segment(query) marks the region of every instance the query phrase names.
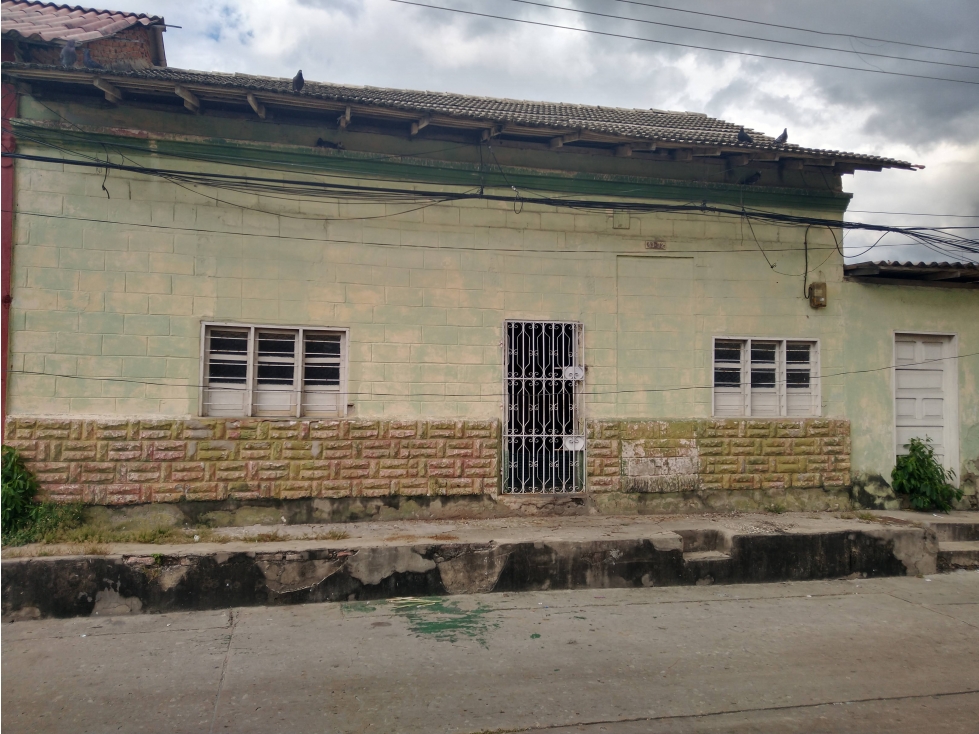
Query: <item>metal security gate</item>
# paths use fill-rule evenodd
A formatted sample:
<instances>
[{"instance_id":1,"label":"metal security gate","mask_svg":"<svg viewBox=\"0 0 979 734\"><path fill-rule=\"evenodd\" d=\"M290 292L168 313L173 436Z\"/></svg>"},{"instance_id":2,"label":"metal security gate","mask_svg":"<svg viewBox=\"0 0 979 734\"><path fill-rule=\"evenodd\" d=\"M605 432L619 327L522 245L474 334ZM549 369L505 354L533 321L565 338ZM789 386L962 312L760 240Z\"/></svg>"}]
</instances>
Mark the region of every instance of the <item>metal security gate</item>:
<instances>
[{"instance_id":1,"label":"metal security gate","mask_svg":"<svg viewBox=\"0 0 979 734\"><path fill-rule=\"evenodd\" d=\"M580 390L584 377L581 323L570 322L506 321L504 351L505 407L503 480L503 493L570 493L584 491L585 436L580 403Z\"/></svg>"}]
</instances>

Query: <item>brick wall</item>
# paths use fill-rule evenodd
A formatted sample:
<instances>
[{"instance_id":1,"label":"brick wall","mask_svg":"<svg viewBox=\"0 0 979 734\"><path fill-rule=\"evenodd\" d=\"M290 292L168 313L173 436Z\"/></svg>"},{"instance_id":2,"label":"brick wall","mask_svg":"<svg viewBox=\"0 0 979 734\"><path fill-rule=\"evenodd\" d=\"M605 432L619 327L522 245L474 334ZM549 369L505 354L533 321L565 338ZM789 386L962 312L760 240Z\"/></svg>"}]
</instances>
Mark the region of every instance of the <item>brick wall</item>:
<instances>
[{"instance_id":1,"label":"brick wall","mask_svg":"<svg viewBox=\"0 0 979 734\"><path fill-rule=\"evenodd\" d=\"M152 51L153 41L150 30L143 26L137 26L116 33L107 38L88 42L78 46L78 55L76 66L83 67L83 58L82 49L88 48L93 61L110 70L144 69L153 67ZM25 60L40 64L60 65L61 44L50 46L34 46L28 47Z\"/></svg>"},{"instance_id":2,"label":"brick wall","mask_svg":"<svg viewBox=\"0 0 979 734\"><path fill-rule=\"evenodd\" d=\"M269 420L265 419L109 420L10 418L6 426L7 443L19 449L38 478L45 496L54 500L106 504L272 498L282 499L402 496L496 495L499 489L500 423L496 421ZM842 420L762 420L593 421L589 425L588 488L591 493L658 494L762 491L771 497L795 491L843 491L851 484L849 422Z\"/></svg>"},{"instance_id":3,"label":"brick wall","mask_svg":"<svg viewBox=\"0 0 979 734\"><path fill-rule=\"evenodd\" d=\"M11 418L6 425L6 441L21 452L40 481L43 495L56 501L113 504L202 500L276 498L467 495L496 494L498 483L499 424L491 421L327 421L220 420L70 420Z\"/></svg>"},{"instance_id":4,"label":"brick wall","mask_svg":"<svg viewBox=\"0 0 979 734\"><path fill-rule=\"evenodd\" d=\"M760 490L773 492L820 489L831 491L846 490L850 485L850 434L848 421L816 419L727 419L723 420L623 421L597 421L589 425L588 471L590 488L596 492L655 493L702 491Z\"/></svg>"}]
</instances>

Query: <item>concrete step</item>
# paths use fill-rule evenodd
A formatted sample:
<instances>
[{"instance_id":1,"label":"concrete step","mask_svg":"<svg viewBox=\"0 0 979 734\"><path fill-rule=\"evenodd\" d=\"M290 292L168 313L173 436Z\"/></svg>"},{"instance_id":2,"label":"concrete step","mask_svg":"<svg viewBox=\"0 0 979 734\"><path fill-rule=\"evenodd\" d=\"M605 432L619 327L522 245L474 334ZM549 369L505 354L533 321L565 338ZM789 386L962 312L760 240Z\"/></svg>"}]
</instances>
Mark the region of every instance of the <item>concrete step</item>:
<instances>
[{"instance_id":1,"label":"concrete step","mask_svg":"<svg viewBox=\"0 0 979 734\"><path fill-rule=\"evenodd\" d=\"M936 522L931 525L935 530L937 539L941 542L979 541L979 519L972 521L946 522Z\"/></svg>"},{"instance_id":2,"label":"concrete step","mask_svg":"<svg viewBox=\"0 0 979 734\"><path fill-rule=\"evenodd\" d=\"M926 574L936 571L936 545L932 531L906 523L883 524L833 516L785 515L744 515L671 518L641 517L535 518L476 521L400 522L345 525L351 536L331 535L327 526L281 526L273 533L262 527L230 529L227 541L172 545L111 546L100 555L12 557L11 549L4 550L2 565L2 611L4 620L186 610L472 593L697 585Z\"/></svg>"},{"instance_id":3,"label":"concrete step","mask_svg":"<svg viewBox=\"0 0 979 734\"><path fill-rule=\"evenodd\" d=\"M939 542L979 541L979 512L973 511L954 511L947 513L917 512L909 511L880 511L873 514L886 519L895 520L933 529L936 537Z\"/></svg>"},{"instance_id":4,"label":"concrete step","mask_svg":"<svg viewBox=\"0 0 979 734\"><path fill-rule=\"evenodd\" d=\"M938 557L938 570L948 570L960 568L970 569L979 567L979 540L970 540L968 541L947 541L939 542Z\"/></svg>"}]
</instances>

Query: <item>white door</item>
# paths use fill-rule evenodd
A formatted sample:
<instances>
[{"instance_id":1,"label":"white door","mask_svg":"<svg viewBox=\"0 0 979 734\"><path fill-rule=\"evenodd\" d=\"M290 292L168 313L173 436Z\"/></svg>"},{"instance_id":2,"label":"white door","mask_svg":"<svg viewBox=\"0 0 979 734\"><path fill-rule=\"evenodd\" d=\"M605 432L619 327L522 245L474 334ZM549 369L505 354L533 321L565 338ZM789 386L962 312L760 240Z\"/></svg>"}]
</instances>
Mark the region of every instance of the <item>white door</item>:
<instances>
[{"instance_id":1,"label":"white door","mask_svg":"<svg viewBox=\"0 0 979 734\"><path fill-rule=\"evenodd\" d=\"M902 455L907 453L905 446L912 437L931 439L938 458L947 466L950 432L950 424L954 423L954 414L950 415L950 403L949 386L955 369L951 354L952 342L950 337L938 336L898 334L895 339L895 390L896 454Z\"/></svg>"}]
</instances>

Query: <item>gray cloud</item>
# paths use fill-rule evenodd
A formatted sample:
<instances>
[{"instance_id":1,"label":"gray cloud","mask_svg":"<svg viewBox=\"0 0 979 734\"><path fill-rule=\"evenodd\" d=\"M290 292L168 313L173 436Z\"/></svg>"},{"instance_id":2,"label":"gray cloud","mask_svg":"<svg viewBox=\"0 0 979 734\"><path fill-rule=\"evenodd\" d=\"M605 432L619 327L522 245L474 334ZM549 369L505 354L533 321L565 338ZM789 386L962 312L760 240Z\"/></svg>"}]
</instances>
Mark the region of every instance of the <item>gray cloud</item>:
<instances>
[{"instance_id":1,"label":"gray cloud","mask_svg":"<svg viewBox=\"0 0 979 734\"><path fill-rule=\"evenodd\" d=\"M802 65L538 27L404 6L382 0L239 0L232 18L218 5L157 0L133 0L131 9L162 14L184 29L167 32L167 57L174 66L290 76L300 67L308 79L627 107L699 110L775 135L788 126L791 141L804 145L887 155L928 165L924 172L862 173L846 180L856 209L979 214L979 172L979 86ZM777 0L688 0L649 0L661 4L797 26L979 51L979 5L972 0L859 0ZM420 0L440 5L669 41L833 63L979 81L979 69L959 69L792 47L532 7L504 0ZM951 54L910 47L788 31L603 0L543 0L551 4L749 35L979 66L979 55ZM929 224L954 225L964 220L928 219ZM214 36L215 23L228 26Z\"/></svg>"}]
</instances>

